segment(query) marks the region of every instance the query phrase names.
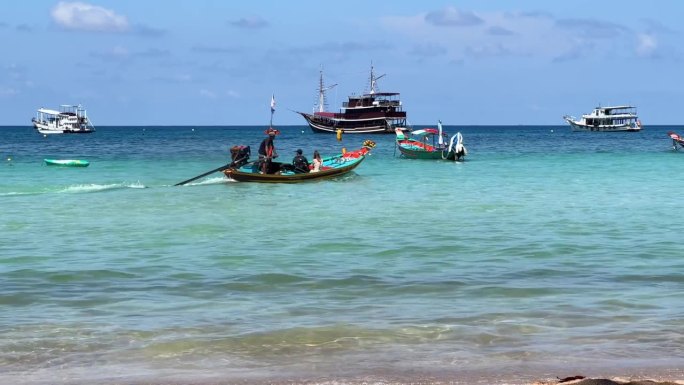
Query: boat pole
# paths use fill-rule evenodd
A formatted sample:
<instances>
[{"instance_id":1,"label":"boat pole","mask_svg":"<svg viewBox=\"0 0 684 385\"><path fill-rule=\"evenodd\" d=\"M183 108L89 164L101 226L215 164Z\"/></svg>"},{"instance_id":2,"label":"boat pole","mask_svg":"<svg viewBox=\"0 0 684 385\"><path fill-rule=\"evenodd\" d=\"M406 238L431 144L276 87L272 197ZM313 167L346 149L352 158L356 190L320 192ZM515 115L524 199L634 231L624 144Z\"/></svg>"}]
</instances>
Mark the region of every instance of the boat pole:
<instances>
[{"instance_id":1,"label":"boat pole","mask_svg":"<svg viewBox=\"0 0 684 385\"><path fill-rule=\"evenodd\" d=\"M275 103L274 94L272 94L272 98L270 104L271 115L270 119L270 123L269 127L273 127L272 126L273 115L275 111Z\"/></svg>"}]
</instances>

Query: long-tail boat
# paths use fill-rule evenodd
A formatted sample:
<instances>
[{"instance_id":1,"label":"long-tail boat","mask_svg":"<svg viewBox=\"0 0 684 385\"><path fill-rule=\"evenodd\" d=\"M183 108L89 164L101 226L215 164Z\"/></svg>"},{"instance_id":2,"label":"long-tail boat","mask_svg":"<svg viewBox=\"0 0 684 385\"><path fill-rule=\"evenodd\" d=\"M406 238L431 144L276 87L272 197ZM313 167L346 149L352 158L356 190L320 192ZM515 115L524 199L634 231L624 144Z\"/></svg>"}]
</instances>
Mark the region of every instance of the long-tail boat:
<instances>
[{"instance_id":1,"label":"long-tail boat","mask_svg":"<svg viewBox=\"0 0 684 385\"><path fill-rule=\"evenodd\" d=\"M240 182L285 183L294 183L338 177L346 174L350 172L360 165L375 145L374 141L366 140L360 149L323 158L320 170L316 172L296 172L292 164L270 161L265 173L262 161L258 161L248 162L249 153L243 150L242 153L235 156L239 161L233 160L233 166L222 171L228 178Z\"/></svg>"},{"instance_id":2,"label":"long-tail boat","mask_svg":"<svg viewBox=\"0 0 684 385\"><path fill-rule=\"evenodd\" d=\"M467 150L463 144L463 138L460 132L456 132L447 143L448 136L443 133L441 121L438 121L438 129L430 128L421 129L412 131L410 135L405 131L398 128L396 131L396 146L403 157L415 159L441 159L459 161L463 160L467 154Z\"/></svg>"}]
</instances>

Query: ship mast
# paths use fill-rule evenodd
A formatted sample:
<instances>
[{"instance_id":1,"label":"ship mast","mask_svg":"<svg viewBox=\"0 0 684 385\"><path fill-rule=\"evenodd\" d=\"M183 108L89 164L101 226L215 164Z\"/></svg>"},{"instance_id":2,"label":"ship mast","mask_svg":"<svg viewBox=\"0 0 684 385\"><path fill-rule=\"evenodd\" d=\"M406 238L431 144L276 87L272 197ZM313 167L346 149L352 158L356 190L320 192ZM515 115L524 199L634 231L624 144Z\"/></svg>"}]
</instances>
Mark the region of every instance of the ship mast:
<instances>
[{"instance_id":1,"label":"ship mast","mask_svg":"<svg viewBox=\"0 0 684 385\"><path fill-rule=\"evenodd\" d=\"M322 65L320 70L319 85L319 93L318 108L318 112L323 112L325 111L326 101L326 97L325 92L335 87L338 84L334 84L330 86L326 87L324 86Z\"/></svg>"},{"instance_id":2,"label":"ship mast","mask_svg":"<svg viewBox=\"0 0 684 385\"><path fill-rule=\"evenodd\" d=\"M370 90L369 94L372 95L376 93L376 88L377 80L378 80L385 76L387 74L383 74L377 77L375 77L374 68L372 63L371 61L370 81Z\"/></svg>"}]
</instances>

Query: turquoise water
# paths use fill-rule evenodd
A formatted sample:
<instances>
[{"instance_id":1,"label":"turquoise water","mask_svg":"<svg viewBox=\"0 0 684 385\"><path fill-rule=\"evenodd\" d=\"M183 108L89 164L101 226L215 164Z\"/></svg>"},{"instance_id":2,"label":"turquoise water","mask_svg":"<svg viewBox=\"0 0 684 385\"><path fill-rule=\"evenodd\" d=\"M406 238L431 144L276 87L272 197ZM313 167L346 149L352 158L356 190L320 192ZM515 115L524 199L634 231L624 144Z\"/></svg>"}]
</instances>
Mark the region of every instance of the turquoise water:
<instances>
[{"instance_id":1,"label":"turquoise water","mask_svg":"<svg viewBox=\"0 0 684 385\"><path fill-rule=\"evenodd\" d=\"M684 365L684 264L679 169L684 163L684 151L674 152L666 132L677 127L651 126L638 133L571 133L568 127L445 127L448 133L461 132L469 152L466 162L406 160L395 156L392 136L344 136L341 144L331 135L316 135L303 127L283 127L276 143L282 158L289 161L298 147L310 158L315 148L324 156L358 147L368 137L378 143L372 154L353 174L334 180L292 185L269 185L229 182L219 172L180 188L172 185L225 164L232 144L250 145L254 154L264 135L260 127L103 127L93 134L42 136L27 127L2 127L0 181L0 379L13 384L89 383L268 382L416 382L511 383L575 375L675 373ZM43 165L43 158L89 159L88 168L64 168Z\"/></svg>"}]
</instances>

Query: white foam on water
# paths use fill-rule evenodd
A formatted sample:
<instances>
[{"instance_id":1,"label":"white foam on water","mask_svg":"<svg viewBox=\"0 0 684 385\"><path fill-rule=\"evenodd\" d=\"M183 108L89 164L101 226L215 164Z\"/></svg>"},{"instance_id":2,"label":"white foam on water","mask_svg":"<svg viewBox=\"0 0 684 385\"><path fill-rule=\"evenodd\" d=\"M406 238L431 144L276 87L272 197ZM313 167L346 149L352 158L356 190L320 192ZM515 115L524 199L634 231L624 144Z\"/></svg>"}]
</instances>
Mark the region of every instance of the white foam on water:
<instances>
[{"instance_id":1,"label":"white foam on water","mask_svg":"<svg viewBox=\"0 0 684 385\"><path fill-rule=\"evenodd\" d=\"M84 184L74 185L68 186L62 189L57 192L64 193L82 193L97 192L128 188L139 189L143 189L148 187L139 182L134 182L132 183L101 184Z\"/></svg>"}]
</instances>

